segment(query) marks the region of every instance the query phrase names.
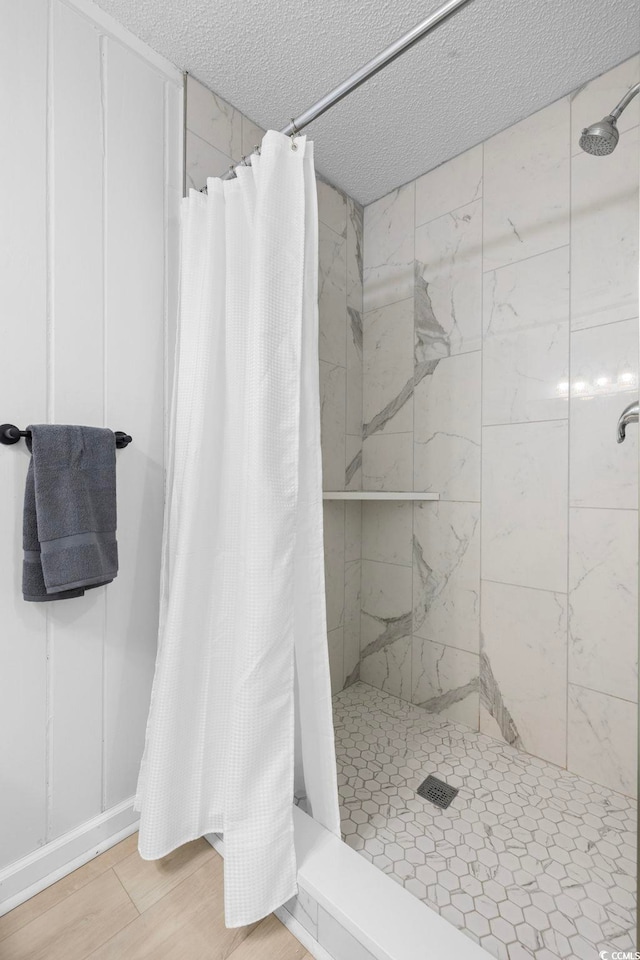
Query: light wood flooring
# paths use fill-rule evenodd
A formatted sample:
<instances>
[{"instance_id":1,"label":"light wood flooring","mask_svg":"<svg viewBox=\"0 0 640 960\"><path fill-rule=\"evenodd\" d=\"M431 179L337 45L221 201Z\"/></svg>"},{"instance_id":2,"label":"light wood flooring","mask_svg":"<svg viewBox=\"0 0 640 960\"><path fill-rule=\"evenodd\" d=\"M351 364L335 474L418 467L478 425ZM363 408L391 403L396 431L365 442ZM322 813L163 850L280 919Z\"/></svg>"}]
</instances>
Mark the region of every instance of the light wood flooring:
<instances>
[{"instance_id":1,"label":"light wood flooring","mask_svg":"<svg viewBox=\"0 0 640 960\"><path fill-rule=\"evenodd\" d=\"M225 929L223 905L223 860L204 839L187 844L160 861L145 862L137 854L137 835L128 838L0 918L0 960L148 960L287 960L313 960L303 947L273 915L252 926L236 929Z\"/></svg>"}]
</instances>

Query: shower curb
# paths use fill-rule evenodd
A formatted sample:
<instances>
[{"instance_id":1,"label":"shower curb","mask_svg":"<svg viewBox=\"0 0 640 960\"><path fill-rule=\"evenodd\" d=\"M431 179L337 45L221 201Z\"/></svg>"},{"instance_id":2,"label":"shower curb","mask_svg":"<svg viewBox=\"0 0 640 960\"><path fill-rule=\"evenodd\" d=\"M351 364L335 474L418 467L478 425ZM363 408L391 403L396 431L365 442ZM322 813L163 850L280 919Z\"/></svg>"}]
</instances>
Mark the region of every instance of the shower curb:
<instances>
[{"instance_id":1,"label":"shower curb","mask_svg":"<svg viewBox=\"0 0 640 960\"><path fill-rule=\"evenodd\" d=\"M460 931L299 809L294 806L294 824L299 894L275 912L317 960L440 960L444 957L453 957L457 960L486 960L490 955ZM224 845L218 835L207 835L206 839L224 856Z\"/></svg>"}]
</instances>

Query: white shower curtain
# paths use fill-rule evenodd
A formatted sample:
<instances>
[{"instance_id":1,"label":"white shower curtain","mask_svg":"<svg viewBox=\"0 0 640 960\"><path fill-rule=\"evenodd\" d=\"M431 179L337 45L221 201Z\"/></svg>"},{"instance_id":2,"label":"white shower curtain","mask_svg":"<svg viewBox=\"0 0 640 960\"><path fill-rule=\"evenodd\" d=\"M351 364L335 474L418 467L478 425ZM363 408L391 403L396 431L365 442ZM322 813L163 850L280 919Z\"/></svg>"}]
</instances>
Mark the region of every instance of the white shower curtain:
<instances>
[{"instance_id":1,"label":"white shower curtain","mask_svg":"<svg viewBox=\"0 0 640 960\"><path fill-rule=\"evenodd\" d=\"M312 816L335 834L339 825L324 596L317 332L317 207L312 143L270 131L251 167L239 167L235 181L208 180L208 196L192 191L182 206L181 296L164 543L159 648L136 803L141 813L139 849L144 859L158 859L183 843L211 832L222 833L225 843L225 914L227 926L240 926L262 918L297 893L293 835L294 764L296 793L303 790Z\"/></svg>"}]
</instances>

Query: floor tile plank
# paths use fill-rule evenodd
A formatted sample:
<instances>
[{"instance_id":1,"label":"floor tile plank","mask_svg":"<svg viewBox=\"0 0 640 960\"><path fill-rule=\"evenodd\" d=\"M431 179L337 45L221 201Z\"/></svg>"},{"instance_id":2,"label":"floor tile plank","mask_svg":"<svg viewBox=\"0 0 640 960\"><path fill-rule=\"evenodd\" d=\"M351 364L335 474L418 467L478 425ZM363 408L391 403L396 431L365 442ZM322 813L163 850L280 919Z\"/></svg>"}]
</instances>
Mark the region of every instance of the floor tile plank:
<instances>
[{"instance_id":1,"label":"floor tile plank","mask_svg":"<svg viewBox=\"0 0 640 960\"><path fill-rule=\"evenodd\" d=\"M131 855L137 848L137 833L135 833L42 891L0 918L0 941L47 911L85 885L104 873L120 861Z\"/></svg>"},{"instance_id":2,"label":"floor tile plank","mask_svg":"<svg viewBox=\"0 0 640 960\"><path fill-rule=\"evenodd\" d=\"M136 851L115 866L115 871L138 910L144 912L203 865L208 860L219 856L205 839L199 839L183 845L162 859L155 861L144 861Z\"/></svg>"},{"instance_id":3,"label":"floor tile plank","mask_svg":"<svg viewBox=\"0 0 640 960\"><path fill-rule=\"evenodd\" d=\"M207 858L203 864L110 940L90 955L90 960L183 960L226 960L256 926L228 930L224 924L223 887L223 862L218 855Z\"/></svg>"},{"instance_id":4,"label":"floor tile plank","mask_svg":"<svg viewBox=\"0 0 640 960\"><path fill-rule=\"evenodd\" d=\"M258 924L251 934L237 947L231 955L230 960L301 960L310 956L302 945L273 914Z\"/></svg>"},{"instance_id":5,"label":"floor tile plank","mask_svg":"<svg viewBox=\"0 0 640 960\"><path fill-rule=\"evenodd\" d=\"M0 946L0 957L4 960L85 960L90 951L107 941L139 915L112 869L109 869L4 939Z\"/></svg>"}]
</instances>

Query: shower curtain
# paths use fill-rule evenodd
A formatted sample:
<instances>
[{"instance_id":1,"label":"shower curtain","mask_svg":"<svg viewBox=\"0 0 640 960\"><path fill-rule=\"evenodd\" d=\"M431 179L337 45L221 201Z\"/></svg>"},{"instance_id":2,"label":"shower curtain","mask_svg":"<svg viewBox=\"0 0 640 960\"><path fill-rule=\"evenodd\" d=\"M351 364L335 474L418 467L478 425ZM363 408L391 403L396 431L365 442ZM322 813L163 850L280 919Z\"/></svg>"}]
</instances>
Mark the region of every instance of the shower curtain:
<instances>
[{"instance_id":1,"label":"shower curtain","mask_svg":"<svg viewBox=\"0 0 640 960\"><path fill-rule=\"evenodd\" d=\"M332 832L340 834L325 619L317 334L317 208L312 142L269 131L251 166L239 166L235 181L208 180L208 196L192 191L182 206L181 290L163 553L159 647L136 804L141 813L139 851L144 859L158 859L185 842L212 832L222 834L225 842L225 917L227 926L245 925L263 917L297 893L293 833L293 797L304 793L309 813Z\"/></svg>"}]
</instances>

